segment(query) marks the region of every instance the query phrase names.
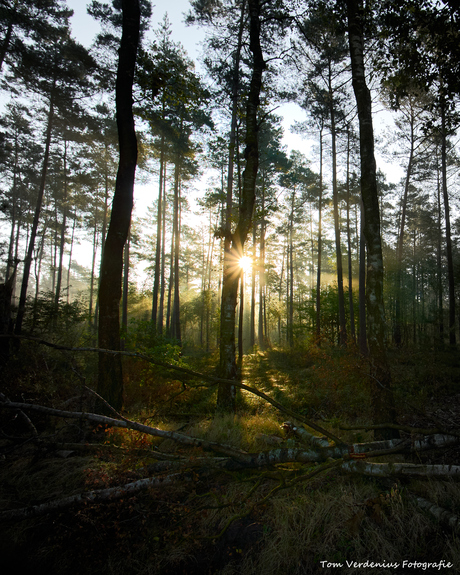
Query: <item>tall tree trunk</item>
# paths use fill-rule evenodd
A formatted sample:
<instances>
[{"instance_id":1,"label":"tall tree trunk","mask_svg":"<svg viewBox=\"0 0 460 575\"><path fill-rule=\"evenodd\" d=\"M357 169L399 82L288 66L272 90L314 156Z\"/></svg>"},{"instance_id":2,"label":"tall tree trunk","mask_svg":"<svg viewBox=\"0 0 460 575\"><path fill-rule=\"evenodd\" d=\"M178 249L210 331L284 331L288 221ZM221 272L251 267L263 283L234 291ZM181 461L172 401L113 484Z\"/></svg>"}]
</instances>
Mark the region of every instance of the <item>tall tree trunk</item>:
<instances>
[{"instance_id":1,"label":"tall tree trunk","mask_svg":"<svg viewBox=\"0 0 460 575\"><path fill-rule=\"evenodd\" d=\"M348 262L348 282L349 302L350 324L350 334L354 343L356 343L354 312L353 289L353 273L352 260L351 237L350 214L350 138L349 127L347 130L347 161L346 178L347 200L346 216L347 222L347 240Z\"/></svg>"},{"instance_id":2,"label":"tall tree trunk","mask_svg":"<svg viewBox=\"0 0 460 575\"><path fill-rule=\"evenodd\" d=\"M107 233L109 206L109 181L108 158L109 158L108 145L107 141L105 141L105 152L104 175L104 207L101 234L101 257L100 266L99 281L102 276L102 266L104 249ZM99 300L97 297L94 316L94 326L98 326L99 310ZM99 283L98 290L99 291L100 283Z\"/></svg>"},{"instance_id":3,"label":"tall tree trunk","mask_svg":"<svg viewBox=\"0 0 460 575\"><path fill-rule=\"evenodd\" d=\"M402 268L404 240L408 194L413 164L415 143L414 126L414 116L411 112L409 124L410 130L410 150L406 173L401 213L401 219L397 245L397 258L396 281L395 317L394 338L395 343L398 347L402 345L401 314Z\"/></svg>"},{"instance_id":4,"label":"tall tree trunk","mask_svg":"<svg viewBox=\"0 0 460 575\"><path fill-rule=\"evenodd\" d=\"M237 367L239 376L241 377L243 365L243 361L244 349L243 345L244 341L244 316L245 294L244 275L244 271L241 267L240 272L240 292L239 307L238 330L238 362Z\"/></svg>"},{"instance_id":5,"label":"tall tree trunk","mask_svg":"<svg viewBox=\"0 0 460 575\"><path fill-rule=\"evenodd\" d=\"M165 162L163 181L163 198L162 229L161 251L160 294L160 300L158 314L158 318L157 331L159 335L163 335L164 311L164 302L166 285L165 284L165 269L166 261L165 263L166 227L166 164Z\"/></svg>"},{"instance_id":6,"label":"tall tree trunk","mask_svg":"<svg viewBox=\"0 0 460 575\"><path fill-rule=\"evenodd\" d=\"M293 191L291 198L291 211L289 225L289 239L287 265L287 322L288 326L287 333L288 344L291 349L294 344L294 337L293 333L294 327L294 296L293 291L294 280L293 257L293 243L294 213L295 191Z\"/></svg>"},{"instance_id":7,"label":"tall tree trunk","mask_svg":"<svg viewBox=\"0 0 460 575\"><path fill-rule=\"evenodd\" d=\"M339 322L339 344L344 347L347 342L347 336L345 312L345 304L343 284L343 268L341 244L338 199L337 172L336 130L335 119L335 112L333 98L331 77L332 73L331 67L329 62L329 98L331 126L332 154L332 181L333 203L334 224L336 253L337 271L338 300Z\"/></svg>"},{"instance_id":8,"label":"tall tree trunk","mask_svg":"<svg viewBox=\"0 0 460 575\"><path fill-rule=\"evenodd\" d=\"M173 259L174 295L171 322L171 336L177 340L181 344L180 306L180 293L179 288L180 284L179 269L180 241L180 181L181 161L178 157L176 161L175 172L174 197L173 235L174 237L174 253L170 254Z\"/></svg>"},{"instance_id":9,"label":"tall tree trunk","mask_svg":"<svg viewBox=\"0 0 460 575\"><path fill-rule=\"evenodd\" d=\"M265 299L265 284L266 286L265 277L265 177L262 178L261 195L261 222L260 233L259 264L258 268L259 272L259 306L258 329L258 343L260 350L264 351L266 348L266 341L267 333L265 329L265 319L264 315Z\"/></svg>"},{"instance_id":10,"label":"tall tree trunk","mask_svg":"<svg viewBox=\"0 0 460 575\"><path fill-rule=\"evenodd\" d=\"M98 211L97 204L96 202L94 218L93 245L93 250L91 270L90 283L90 292L88 314L88 319L90 326L92 326L93 318L93 311L94 289L96 262L98 243L98 233L97 229L98 217Z\"/></svg>"},{"instance_id":11,"label":"tall tree trunk","mask_svg":"<svg viewBox=\"0 0 460 575\"><path fill-rule=\"evenodd\" d=\"M70 242L69 255L66 286L67 286L67 296L66 294L67 304L68 304L70 300L70 277L72 261L74 241L75 235L76 223L77 219L75 214L73 219L71 239Z\"/></svg>"},{"instance_id":12,"label":"tall tree trunk","mask_svg":"<svg viewBox=\"0 0 460 575\"><path fill-rule=\"evenodd\" d=\"M253 227L253 234L252 241L253 239L252 252L251 281L251 301L250 324L250 346L252 349L255 345L256 340L255 336L256 296L256 231L256 226L254 222Z\"/></svg>"},{"instance_id":13,"label":"tall tree trunk","mask_svg":"<svg viewBox=\"0 0 460 575\"><path fill-rule=\"evenodd\" d=\"M59 253L57 269L57 276L55 292L55 298L54 302L56 311L57 312L59 305L63 271L63 262L65 246L65 237L67 222L68 205L67 204L68 187L67 178L67 148L68 142L64 139L64 147L63 170L64 170L63 211L59 243Z\"/></svg>"},{"instance_id":14,"label":"tall tree trunk","mask_svg":"<svg viewBox=\"0 0 460 575\"><path fill-rule=\"evenodd\" d=\"M131 234L129 230L127 240L125 244L124 250L123 265L123 277L122 300L122 321L121 323L124 335L122 342L123 350L124 348L124 340L126 336L128 324L128 305L129 283L130 250Z\"/></svg>"},{"instance_id":15,"label":"tall tree trunk","mask_svg":"<svg viewBox=\"0 0 460 575\"><path fill-rule=\"evenodd\" d=\"M366 243L364 233L364 212L362 200L360 202L360 224L359 247L359 311L358 347L362 356L368 356L366 319Z\"/></svg>"},{"instance_id":16,"label":"tall tree trunk","mask_svg":"<svg viewBox=\"0 0 460 575\"><path fill-rule=\"evenodd\" d=\"M120 350L120 340L119 305L120 305L124 246L128 235L133 203L133 191L137 158L137 142L134 123L132 90L139 38L140 20L139 0L122 0L123 24L116 84L116 103L119 146L119 162L110 223L103 252L99 293L99 321L98 344L101 349ZM123 405L123 381L121 355L99 353L98 381L97 392L115 409L120 410Z\"/></svg>"},{"instance_id":17,"label":"tall tree trunk","mask_svg":"<svg viewBox=\"0 0 460 575\"><path fill-rule=\"evenodd\" d=\"M438 227L437 234L437 272L436 270L437 278L437 291L438 303L437 307L438 325L438 336L440 349L444 347L444 321L443 298L443 285L442 262L442 219L441 196L441 186L439 174L439 167L438 165L437 176L437 223Z\"/></svg>"},{"instance_id":18,"label":"tall tree trunk","mask_svg":"<svg viewBox=\"0 0 460 575\"><path fill-rule=\"evenodd\" d=\"M396 417L393 396L391 390L391 375L387 360L385 346L385 322L383 292L383 276L384 272L380 228L380 220L374 148L371 95L366 83L364 61L364 50L362 14L362 7L359 0L347 0L349 41L352 69L352 82L357 104L360 130L361 180L361 191L364 209L364 231L366 239L368 257L367 264L366 300L367 308L367 331L370 356L370 369L369 380L374 423L394 422ZM386 428L375 432L376 439L391 438L399 435L394 429Z\"/></svg>"},{"instance_id":19,"label":"tall tree trunk","mask_svg":"<svg viewBox=\"0 0 460 575\"><path fill-rule=\"evenodd\" d=\"M157 213L157 228L156 241L155 258L154 279L152 299L152 309L151 320L156 330L157 329L158 299L160 284L161 247L162 232L162 205L163 183L163 171L165 147L165 139L162 133L160 147L160 159L159 182L159 187Z\"/></svg>"},{"instance_id":20,"label":"tall tree trunk","mask_svg":"<svg viewBox=\"0 0 460 575\"><path fill-rule=\"evenodd\" d=\"M43 200L49 162L51 139L54 117L56 78L55 78L50 92L45 141L45 149L36 204L32 226L28 243L27 253L25 257L21 290L14 330L15 335L21 335L25 309L28 285L35 244L39 221Z\"/></svg>"},{"instance_id":21,"label":"tall tree trunk","mask_svg":"<svg viewBox=\"0 0 460 575\"><path fill-rule=\"evenodd\" d=\"M318 210L318 244L317 267L316 296L316 342L319 347L321 343L321 278L322 256L322 218L323 184L323 125L321 125L319 134L320 144L320 162L319 185Z\"/></svg>"},{"instance_id":22,"label":"tall tree trunk","mask_svg":"<svg viewBox=\"0 0 460 575\"><path fill-rule=\"evenodd\" d=\"M231 245L224 255L224 270L222 290L219 372L222 378L234 380L237 376L237 370L235 352L235 313L238 291L239 277L238 260L242 256L244 244L251 225L255 200L256 184L259 160L258 137L259 128L257 119L262 81L262 74L265 67L260 41L260 7L259 0L248 0L250 19L250 48L253 58L253 65L246 110L246 143L245 156L246 162L243 178L242 195L240 204L238 225L231 237ZM220 383L218 389L217 408L222 411L234 411L236 393L233 385L226 383Z\"/></svg>"},{"instance_id":23,"label":"tall tree trunk","mask_svg":"<svg viewBox=\"0 0 460 575\"><path fill-rule=\"evenodd\" d=\"M16 223L17 215L17 189L18 169L19 149L17 132L15 135L14 152L13 179L11 192L12 196L11 228L8 252L8 257L5 275L5 284L7 283L10 277L14 272L13 269L16 270L17 264L14 260L15 228L16 230L16 234L19 234L19 221ZM11 293L13 293L13 288L11 285Z\"/></svg>"},{"instance_id":24,"label":"tall tree trunk","mask_svg":"<svg viewBox=\"0 0 460 575\"><path fill-rule=\"evenodd\" d=\"M455 318L456 314L454 269L450 217L450 212L449 199L447 185L447 137L446 114L446 104L443 95L441 105L441 180L444 205L446 232L446 248L448 272L449 313L449 342L451 346L456 346Z\"/></svg>"}]
</instances>

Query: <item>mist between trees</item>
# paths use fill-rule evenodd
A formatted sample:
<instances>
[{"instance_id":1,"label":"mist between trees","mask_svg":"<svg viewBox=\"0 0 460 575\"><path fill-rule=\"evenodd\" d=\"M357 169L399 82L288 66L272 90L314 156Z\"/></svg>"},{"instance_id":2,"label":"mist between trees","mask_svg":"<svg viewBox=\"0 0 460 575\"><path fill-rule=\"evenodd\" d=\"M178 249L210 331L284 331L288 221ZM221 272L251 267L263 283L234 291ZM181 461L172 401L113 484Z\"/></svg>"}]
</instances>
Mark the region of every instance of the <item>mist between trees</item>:
<instances>
[{"instance_id":1,"label":"mist between trees","mask_svg":"<svg viewBox=\"0 0 460 575\"><path fill-rule=\"evenodd\" d=\"M86 338L104 348L122 349L140 320L149 323L154 334L183 348L219 352L218 371L222 379L240 378L244 354L256 346L262 351L275 346L291 348L301 344L357 347L369 360L370 377L378 381L372 394L377 419L392 421L391 378L385 350L388 346L455 346L459 330L456 313L459 222L457 216L457 8L407 2L396 8L389 3L364 11L359 3L260 1L190 2L187 24L207 30L200 75L180 43L174 41L167 16L154 23L148 1L135 2L139 15L127 15L122 3L92 2L87 10L102 26L89 51L71 36L69 9L64 1L31 2L5 2L0 11L2 91L6 104L2 119L2 249L4 285L2 333L34 333L69 310L79 314ZM282 146L283 131L276 107L288 102L298 105L298 119L291 128L315 144L307 153ZM111 365L99 369L99 392L118 408L122 406L123 368ZM376 171L374 148L405 171L400 184L388 183L384 173ZM395 128L375 141L371 114L376 107L392 114ZM145 214L131 218L134 176L151 198ZM218 403L223 410L234 410L234 389L219 387ZM78 262L73 254L81 241L92 243L91 258ZM197 186L201 191L192 213L188 198ZM130 63L118 49L122 41L132 50ZM111 383L102 384L103 373L111 373Z\"/></svg>"}]
</instances>

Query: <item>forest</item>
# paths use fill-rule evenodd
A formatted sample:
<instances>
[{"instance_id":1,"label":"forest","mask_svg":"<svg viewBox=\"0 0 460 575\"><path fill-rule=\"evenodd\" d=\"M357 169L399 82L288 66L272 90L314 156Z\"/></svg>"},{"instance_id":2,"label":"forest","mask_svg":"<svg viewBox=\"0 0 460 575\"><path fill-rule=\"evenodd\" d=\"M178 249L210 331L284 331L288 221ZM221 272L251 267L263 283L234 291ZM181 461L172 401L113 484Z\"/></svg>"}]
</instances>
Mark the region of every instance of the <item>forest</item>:
<instances>
[{"instance_id":1,"label":"forest","mask_svg":"<svg viewBox=\"0 0 460 575\"><path fill-rule=\"evenodd\" d=\"M202 34L201 56L192 58L176 37L171 19L149 0L93 0L84 3L97 31L89 47L80 42L71 0L0 0L0 553L8 573L146 575L260 575L454 573L460 569L460 356L458 350L460 334L460 153L460 9L454 0L196 0L180 3L188 30ZM301 149L289 145L284 112L296 110L290 129Z\"/></svg>"}]
</instances>

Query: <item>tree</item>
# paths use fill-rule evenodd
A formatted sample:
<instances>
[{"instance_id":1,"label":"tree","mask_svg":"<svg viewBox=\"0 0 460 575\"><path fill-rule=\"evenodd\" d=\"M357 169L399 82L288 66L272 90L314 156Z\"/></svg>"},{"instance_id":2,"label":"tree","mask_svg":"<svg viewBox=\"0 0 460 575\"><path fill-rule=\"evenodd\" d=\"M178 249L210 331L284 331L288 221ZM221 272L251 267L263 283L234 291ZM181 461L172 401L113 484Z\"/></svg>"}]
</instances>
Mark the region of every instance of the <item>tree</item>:
<instances>
[{"instance_id":1,"label":"tree","mask_svg":"<svg viewBox=\"0 0 460 575\"><path fill-rule=\"evenodd\" d=\"M123 262L123 252L129 230L133 203L133 191L137 158L137 141L134 122L132 94L136 61L140 34L140 10L138 0L122 0L122 28L116 84L116 97L117 125L119 140L119 163L111 216L102 258L99 292L99 321L98 344L101 349L121 350L119 308L120 304ZM118 410L123 406L123 382L121 356L99 353L99 359L97 392L113 407Z\"/></svg>"},{"instance_id":2,"label":"tree","mask_svg":"<svg viewBox=\"0 0 460 575\"><path fill-rule=\"evenodd\" d=\"M366 83L364 60L363 9L360 0L347 0L348 32L352 71L352 81L357 105L360 131L361 181L361 191L364 215L364 233L366 240L368 258L367 265L366 299L367 309L367 331L369 351L372 407L375 423L395 422L394 400L391 391L391 375L387 360L385 346L385 322L383 292L383 275L384 271L380 230L380 219L374 146L371 95ZM393 429L384 429L375 433L376 437L388 439L397 435Z\"/></svg>"},{"instance_id":3,"label":"tree","mask_svg":"<svg viewBox=\"0 0 460 575\"><path fill-rule=\"evenodd\" d=\"M337 139L339 130L338 125L344 119L343 104L344 95L343 88L343 61L347 53L346 39L343 31L333 11L321 3L314 7L309 14L309 19L302 22L299 27L308 47L316 52L315 57L309 53L308 49L303 51L304 57L308 62L310 68L304 85L305 96L304 107L312 108L312 113L320 122L327 120L331 136L332 188L333 209L336 253L339 319L339 337L340 345L346 345L347 339L343 282L343 268L339 213L338 185L337 180Z\"/></svg>"},{"instance_id":4,"label":"tree","mask_svg":"<svg viewBox=\"0 0 460 575\"><path fill-rule=\"evenodd\" d=\"M87 90L88 86L86 73L90 70L94 69L95 63L86 50L69 36L69 23L70 11L64 11L57 16L54 27L49 27L49 37L47 46L31 44L23 53L21 63L16 71L28 89L42 96L46 103L45 117L46 127L45 132L44 153L33 221L24 265L21 292L15 326L15 334L21 334L25 308L29 277L45 189L50 157L51 138L57 114L65 116L67 109L74 109L76 96Z\"/></svg>"},{"instance_id":5,"label":"tree","mask_svg":"<svg viewBox=\"0 0 460 575\"><path fill-rule=\"evenodd\" d=\"M235 347L235 313L240 273L239 261L243 254L243 249L252 221L256 190L256 184L259 161L258 135L259 127L257 115L259 108L263 72L266 65L263 56L260 39L261 25L261 6L259 0L248 0L250 43L250 49L252 57L252 71L249 91L246 104L245 169L243 174L242 195L239 208L238 221L235 231L231 235L231 244L224 254L224 267L222 289L220 339L219 373L223 379L231 380L237 378L237 371ZM222 411L233 411L235 406L236 391L234 385L227 383L220 383L218 390L217 408Z\"/></svg>"}]
</instances>

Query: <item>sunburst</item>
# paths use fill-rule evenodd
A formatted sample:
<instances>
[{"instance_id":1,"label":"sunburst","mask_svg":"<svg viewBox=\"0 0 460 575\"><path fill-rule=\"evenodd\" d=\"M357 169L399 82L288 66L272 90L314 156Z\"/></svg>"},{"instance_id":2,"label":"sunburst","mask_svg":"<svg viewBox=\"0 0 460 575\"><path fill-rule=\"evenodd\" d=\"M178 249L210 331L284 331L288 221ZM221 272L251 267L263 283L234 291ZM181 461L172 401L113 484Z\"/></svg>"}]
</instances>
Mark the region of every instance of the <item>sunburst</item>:
<instances>
[{"instance_id":1,"label":"sunburst","mask_svg":"<svg viewBox=\"0 0 460 575\"><path fill-rule=\"evenodd\" d=\"M243 256L239 259L238 264L241 270L242 269L244 273L249 272L252 266L252 259L248 256Z\"/></svg>"}]
</instances>

